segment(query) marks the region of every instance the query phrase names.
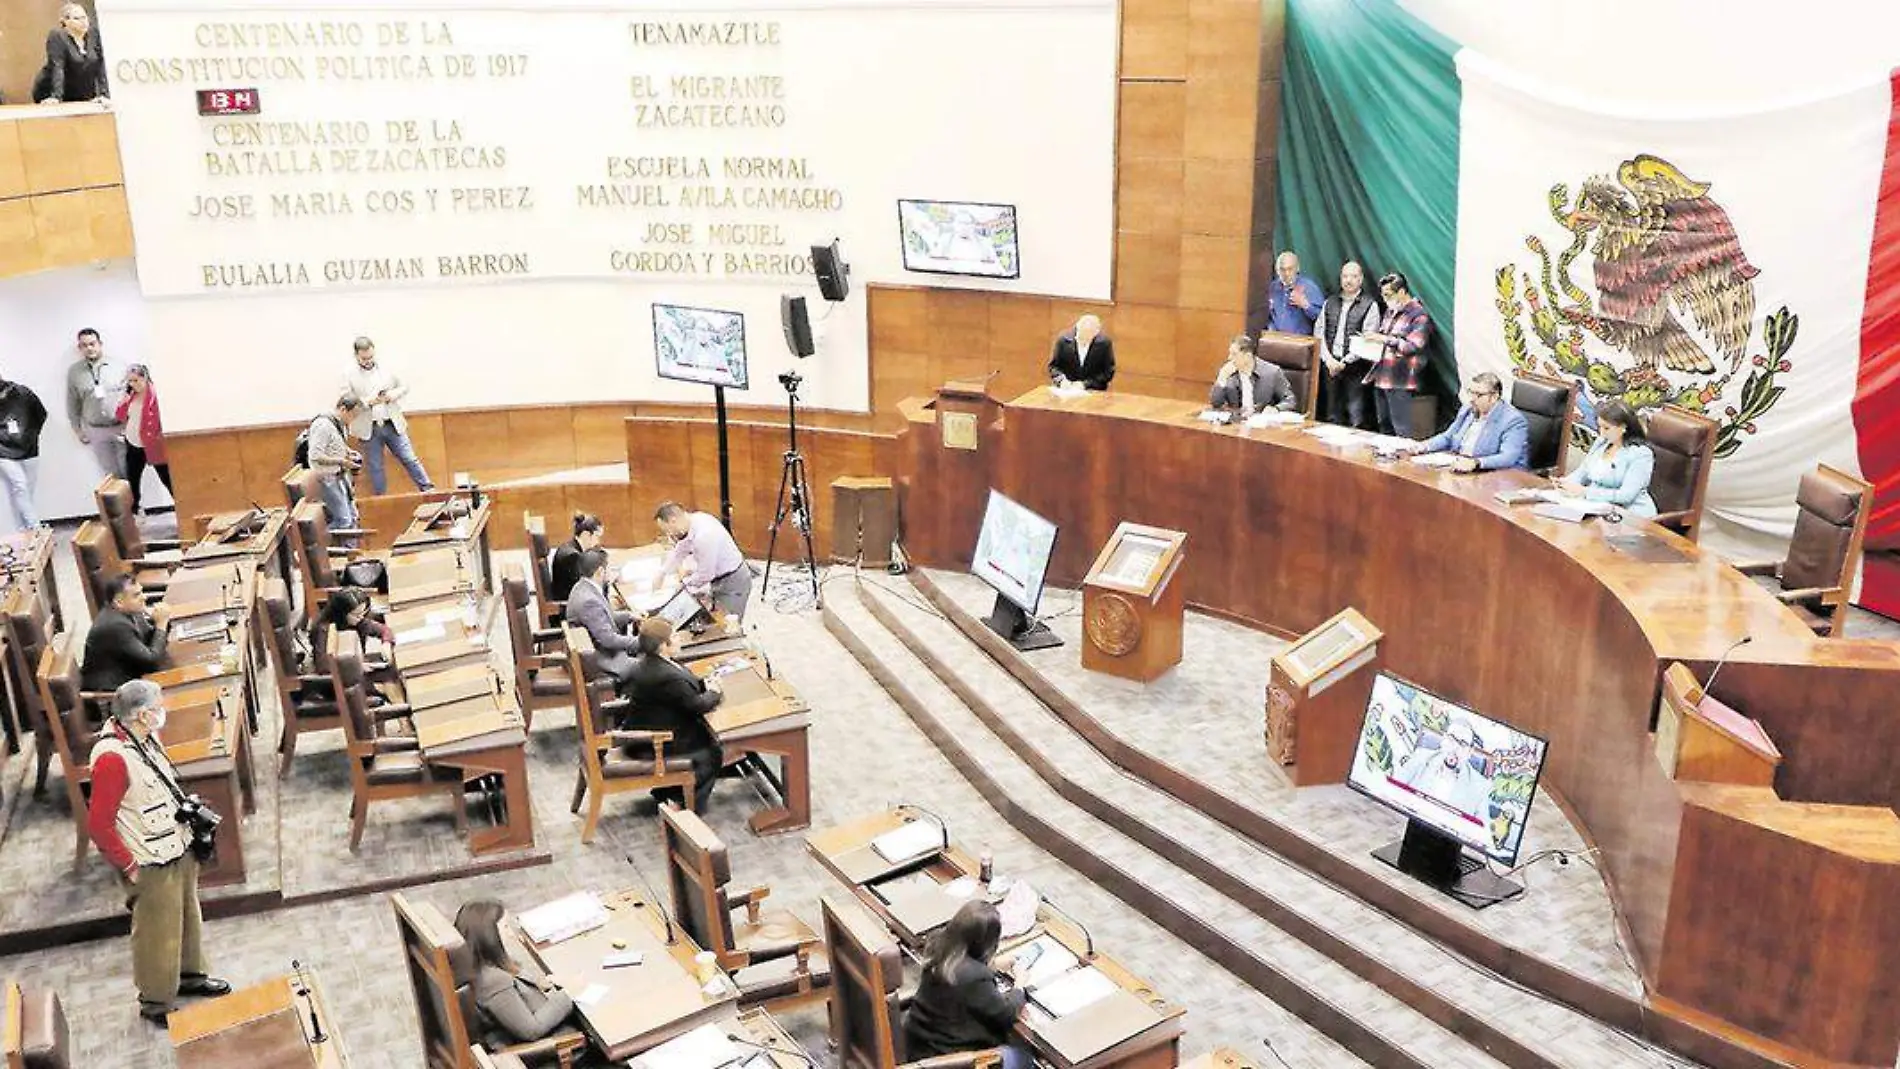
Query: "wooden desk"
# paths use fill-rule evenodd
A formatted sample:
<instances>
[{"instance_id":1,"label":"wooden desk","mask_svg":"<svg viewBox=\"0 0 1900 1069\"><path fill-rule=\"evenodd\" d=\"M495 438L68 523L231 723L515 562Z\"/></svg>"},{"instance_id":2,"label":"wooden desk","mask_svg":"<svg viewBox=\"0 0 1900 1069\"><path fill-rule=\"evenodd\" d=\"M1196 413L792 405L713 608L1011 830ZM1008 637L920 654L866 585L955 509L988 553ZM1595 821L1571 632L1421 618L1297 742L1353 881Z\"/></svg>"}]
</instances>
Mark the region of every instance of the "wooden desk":
<instances>
[{"instance_id":1,"label":"wooden desk","mask_svg":"<svg viewBox=\"0 0 1900 1069\"><path fill-rule=\"evenodd\" d=\"M470 551L461 547L421 549L399 557L391 557L388 562L389 603L392 609L465 597L480 590Z\"/></svg>"},{"instance_id":2,"label":"wooden desk","mask_svg":"<svg viewBox=\"0 0 1900 1069\"><path fill-rule=\"evenodd\" d=\"M162 602L173 610L170 628L221 616L228 622L228 629L196 640L175 639L167 645L166 668L146 677L166 689L168 700L202 687L221 689L230 678L242 679L246 719L254 733L257 728L257 670L268 654L264 644L268 623L264 620L259 569L256 560L236 560L223 565L176 572ZM223 651L228 637L236 645L240 659L235 669L223 662Z\"/></svg>"},{"instance_id":3,"label":"wooden desk","mask_svg":"<svg viewBox=\"0 0 1900 1069\"><path fill-rule=\"evenodd\" d=\"M264 510L261 523L255 523L246 531L239 526L254 520L256 513L249 509L215 514L204 518L204 533L198 542L186 548L182 557L182 569L192 569L215 566L246 558L253 559L262 566L267 577L289 579L297 575L289 536L289 510L282 508Z\"/></svg>"},{"instance_id":4,"label":"wooden desk","mask_svg":"<svg viewBox=\"0 0 1900 1069\"><path fill-rule=\"evenodd\" d=\"M1143 979L1098 948L1090 956L1090 940L1084 932L1045 903L1039 907L1036 925L1027 933L1002 945L1001 951L1011 950L1046 934L1115 983L1117 992L1058 1020L1032 1004L1017 1024L1017 1034L1029 1043L1039 1058L1063 1069L1105 1069L1109 1066L1144 1069L1170 1069L1176 1064L1185 1008L1170 1002ZM872 885L882 874L865 879L862 859L877 836L915 820L936 821L927 815L896 809L807 835L808 850L823 866L853 890L858 900L880 918L912 954L921 954L927 933L912 930L902 922L904 907L889 905ZM955 843L937 853L919 870L940 886L962 878L975 879L980 869L976 859Z\"/></svg>"},{"instance_id":5,"label":"wooden desk","mask_svg":"<svg viewBox=\"0 0 1900 1069\"><path fill-rule=\"evenodd\" d=\"M1611 895L1651 994L1680 1004L1726 1038L1855 1065L1891 1065L1900 1049L1900 960L1885 952L1873 918L1900 911L1899 900L1856 914L1812 909L1817 884L1764 917L1758 887L1726 875L1745 857L1747 869L1800 873L1807 844L1779 835L1742 835L1742 821L1712 826L1708 852L1689 857L1679 849L1687 798L1656 762L1651 731L1664 666L1679 659L1704 679L1724 649L1745 634L1753 637L1723 672L1714 697L1760 722L1785 754L1775 785L1787 802L1900 807L1899 649L1893 643L1818 639L1774 597L1704 549L1645 522L1562 524L1498 502L1496 492L1535 481L1523 472L1466 475L1374 459L1369 449L1333 447L1300 430L1217 427L1196 420L1200 404L1108 392L1064 399L1038 388L1009 403L977 455L941 450L929 412L911 405L897 457L906 495L906 548L920 564L966 567L973 544L966 528L992 486L1062 527L1048 580L1071 585L1084 576L1091 554L1122 520L1186 530L1193 544L1222 547L1183 565L1189 604L1287 637L1302 633L1351 605L1385 631L1384 662L1393 673L1550 741L1543 782L1601 852Z\"/></svg>"},{"instance_id":6,"label":"wooden desk","mask_svg":"<svg viewBox=\"0 0 1900 1069\"><path fill-rule=\"evenodd\" d=\"M535 841L525 753L526 733L512 691L502 688L485 664L477 667L490 677L486 690L466 697L439 701L411 712L422 758L429 765L457 770L466 783L490 774L502 779L501 812L495 825L471 830L469 837L470 852L477 856L533 847Z\"/></svg>"},{"instance_id":7,"label":"wooden desk","mask_svg":"<svg viewBox=\"0 0 1900 1069\"><path fill-rule=\"evenodd\" d=\"M610 1061L622 1061L709 1021L736 1020L737 986L721 972L715 994L708 994L695 977L694 957L701 950L677 923L668 927L663 906L647 902L641 892L627 891L602 897L611 917L604 927L549 946L521 938L535 962L574 997L585 1030L595 1047ZM600 968L607 954L638 952L644 957L640 965L609 969ZM582 1005L578 997L597 985L606 989L603 997Z\"/></svg>"},{"instance_id":8,"label":"wooden desk","mask_svg":"<svg viewBox=\"0 0 1900 1069\"><path fill-rule=\"evenodd\" d=\"M343 1069L350 1063L316 981L306 972L309 988L299 984L295 977L281 976L220 998L192 1003L170 1014L168 1028L178 1069L231 1069L234 1065L250 1069ZM313 1008L326 1037L322 1043L311 1038L311 1015Z\"/></svg>"},{"instance_id":9,"label":"wooden desk","mask_svg":"<svg viewBox=\"0 0 1900 1069\"><path fill-rule=\"evenodd\" d=\"M246 817L256 812L255 784L250 733L242 696L234 683L220 690L199 688L177 698L166 698L167 721L163 736L165 752L178 772L182 790L202 796L224 820L218 831L214 857L202 866L200 883L209 887L244 883L246 871L243 831Z\"/></svg>"},{"instance_id":10,"label":"wooden desk","mask_svg":"<svg viewBox=\"0 0 1900 1069\"><path fill-rule=\"evenodd\" d=\"M390 551L392 564L403 556L438 548L460 548L467 554L475 585L487 595L494 591L489 523L493 500L484 494L480 505L469 509L467 496L457 491L452 497L454 510L468 509L458 514L440 515L442 499L430 500L416 506L406 527L394 540Z\"/></svg>"},{"instance_id":11,"label":"wooden desk","mask_svg":"<svg viewBox=\"0 0 1900 1069\"><path fill-rule=\"evenodd\" d=\"M758 657L731 656L703 658L687 666L703 679L713 675L720 666L742 657L748 664L743 670L726 674L719 679L726 695L720 706L705 717L722 749L723 764L744 763L747 771L763 778L783 803L752 814L748 822L754 834L767 835L806 828L810 825L809 722L806 703L784 679L767 680ZM764 763L763 756L777 756L780 766L776 774Z\"/></svg>"}]
</instances>

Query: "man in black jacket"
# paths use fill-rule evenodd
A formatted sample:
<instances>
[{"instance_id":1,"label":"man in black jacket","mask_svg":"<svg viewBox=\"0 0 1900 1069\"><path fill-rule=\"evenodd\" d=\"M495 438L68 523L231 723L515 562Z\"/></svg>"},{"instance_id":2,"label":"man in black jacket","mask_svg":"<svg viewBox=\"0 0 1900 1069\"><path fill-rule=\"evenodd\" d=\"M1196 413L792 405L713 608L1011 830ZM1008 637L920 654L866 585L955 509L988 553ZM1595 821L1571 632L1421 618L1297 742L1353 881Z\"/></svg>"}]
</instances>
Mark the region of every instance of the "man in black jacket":
<instances>
[{"instance_id":1,"label":"man in black jacket","mask_svg":"<svg viewBox=\"0 0 1900 1069\"><path fill-rule=\"evenodd\" d=\"M98 613L85 641L81 683L83 691L114 692L124 683L156 671L165 666L168 637L167 626L171 618L171 607L161 604L147 612L143 590L134 575L127 573L108 580L105 591L109 604Z\"/></svg>"},{"instance_id":2,"label":"man in black jacket","mask_svg":"<svg viewBox=\"0 0 1900 1069\"><path fill-rule=\"evenodd\" d=\"M24 530L37 526L39 521L34 501L40 434L48 415L41 401L34 392L23 384L0 378L0 481L4 481L19 529Z\"/></svg>"},{"instance_id":3,"label":"man in black jacket","mask_svg":"<svg viewBox=\"0 0 1900 1069\"><path fill-rule=\"evenodd\" d=\"M1053 386L1061 387L1066 384L1078 385L1094 391L1106 391L1115 373L1115 360L1112 339L1103 334L1101 320L1093 315L1083 315L1072 328L1057 337L1047 369Z\"/></svg>"},{"instance_id":4,"label":"man in black jacket","mask_svg":"<svg viewBox=\"0 0 1900 1069\"><path fill-rule=\"evenodd\" d=\"M673 733L667 752L691 758L695 777L694 813L704 813L721 766L720 749L704 717L723 702L723 694L717 679L702 680L672 659L675 652L672 624L655 615L640 622L637 639L640 652L621 691L630 701L630 708L617 726L621 730L667 731ZM679 802L678 791L671 790L656 794Z\"/></svg>"}]
</instances>

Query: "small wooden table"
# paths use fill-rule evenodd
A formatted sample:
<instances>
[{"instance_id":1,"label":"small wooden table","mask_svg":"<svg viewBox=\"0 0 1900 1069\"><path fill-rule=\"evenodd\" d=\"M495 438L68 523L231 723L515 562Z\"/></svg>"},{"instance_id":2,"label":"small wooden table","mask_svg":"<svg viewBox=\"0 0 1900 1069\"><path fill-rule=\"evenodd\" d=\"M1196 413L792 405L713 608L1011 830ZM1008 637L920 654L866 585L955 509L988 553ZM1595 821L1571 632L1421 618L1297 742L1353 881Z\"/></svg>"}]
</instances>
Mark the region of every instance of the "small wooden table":
<instances>
[{"instance_id":1,"label":"small wooden table","mask_svg":"<svg viewBox=\"0 0 1900 1069\"><path fill-rule=\"evenodd\" d=\"M525 754L526 734L511 692L490 692L411 712L423 761L431 765L459 770L465 782L487 775L501 776L503 786L501 819L494 826L472 830L469 837L470 851L476 855L530 848L535 842Z\"/></svg>"},{"instance_id":2,"label":"small wooden table","mask_svg":"<svg viewBox=\"0 0 1900 1069\"><path fill-rule=\"evenodd\" d=\"M480 588L471 551L461 547L423 549L390 559L388 565L389 605L394 609L467 597L477 593Z\"/></svg>"},{"instance_id":3,"label":"small wooden table","mask_svg":"<svg viewBox=\"0 0 1900 1069\"><path fill-rule=\"evenodd\" d=\"M316 982L305 972L308 987L293 976L280 976L221 998L186 1005L169 1016L168 1029L178 1069L316 1069L345 1069L348 1059ZM322 1031L313 1033L313 1018Z\"/></svg>"},{"instance_id":4,"label":"small wooden table","mask_svg":"<svg viewBox=\"0 0 1900 1069\"><path fill-rule=\"evenodd\" d=\"M806 828L810 825L809 724L806 704L784 679L768 680L758 658L735 655L719 658L703 658L687 666L703 679L718 673L721 666L743 659L747 667L718 676L726 696L719 707L705 717L721 747L723 763L737 763L766 782L782 803L753 814L748 822L754 834L767 835ZM777 774L763 762L764 755L780 759Z\"/></svg>"},{"instance_id":5,"label":"small wooden table","mask_svg":"<svg viewBox=\"0 0 1900 1069\"><path fill-rule=\"evenodd\" d=\"M234 683L221 690L198 689L177 698L166 698L167 722L162 736L166 755L178 773L181 787L186 793L200 795L224 820L218 831L214 857L201 868L201 882L205 887L244 883L246 870L243 840L244 817L256 813L255 784L249 732L241 694Z\"/></svg>"},{"instance_id":6,"label":"small wooden table","mask_svg":"<svg viewBox=\"0 0 1900 1069\"><path fill-rule=\"evenodd\" d=\"M1061 1069L1170 1069L1177 1064L1184 1008L1171 1002L1119 962L1094 948L1090 935L1045 902L1038 907L1036 924L1026 933L1004 943L1000 950L1011 950L1047 935L1082 963L1094 968L1114 984L1116 991L1063 1017L1054 1017L1033 1002L1016 1024L1016 1033L1028 1043L1040 1059ZM952 842L920 863L887 865L870 845L880 835L918 820L936 821L924 813L896 809L807 835L808 850L820 864L852 889L857 898L889 927L908 951L921 954L928 933L905 921L906 916L941 916L941 909L913 908L913 900L931 895L928 890L881 893L877 885L890 874L914 870L911 880L931 881L940 886L964 879L974 881L980 871L976 859ZM917 901L917 907L942 905Z\"/></svg>"},{"instance_id":7,"label":"small wooden table","mask_svg":"<svg viewBox=\"0 0 1900 1069\"><path fill-rule=\"evenodd\" d=\"M663 904L649 903L641 892L631 890L601 897L611 917L605 926L549 946L520 938L537 964L575 998L583 1026L593 1045L610 1061L622 1061L710 1021L736 1021L737 986L721 970L711 993L696 979L694 957L702 950L681 926L668 922ZM642 964L611 969L600 967L608 954L640 953ZM591 992L600 996L584 1003L580 997Z\"/></svg>"},{"instance_id":8,"label":"small wooden table","mask_svg":"<svg viewBox=\"0 0 1900 1069\"><path fill-rule=\"evenodd\" d=\"M186 548L182 555L182 569L210 567L250 557L260 563L268 577L287 579L297 574L289 537L289 509L278 508L261 511L249 509L215 514L204 519L204 534L198 542Z\"/></svg>"},{"instance_id":9,"label":"small wooden table","mask_svg":"<svg viewBox=\"0 0 1900 1069\"><path fill-rule=\"evenodd\" d=\"M444 511L444 500L426 501L415 508L409 523L394 539L391 549L391 564L410 554L441 548L459 548L466 551L475 585L485 593L493 594L493 571L489 521L492 510L492 498L483 496L480 504L471 507L467 496L458 492L448 497L449 509Z\"/></svg>"}]
</instances>

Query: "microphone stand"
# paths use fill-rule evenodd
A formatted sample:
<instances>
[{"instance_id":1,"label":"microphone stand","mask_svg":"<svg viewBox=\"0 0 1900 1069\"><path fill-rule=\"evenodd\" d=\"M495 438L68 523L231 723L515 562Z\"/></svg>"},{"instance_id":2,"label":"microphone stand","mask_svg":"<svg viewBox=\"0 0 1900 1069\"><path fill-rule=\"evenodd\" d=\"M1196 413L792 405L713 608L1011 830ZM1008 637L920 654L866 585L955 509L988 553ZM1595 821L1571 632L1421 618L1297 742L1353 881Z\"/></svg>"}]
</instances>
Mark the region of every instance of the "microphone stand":
<instances>
[{"instance_id":1,"label":"microphone stand","mask_svg":"<svg viewBox=\"0 0 1900 1069\"><path fill-rule=\"evenodd\" d=\"M950 848L951 844L947 823L939 816L933 812L919 805L912 803L900 803L900 807L909 810L914 810L927 816L936 823L941 832L941 845L940 849L947 852Z\"/></svg>"},{"instance_id":2,"label":"microphone stand","mask_svg":"<svg viewBox=\"0 0 1900 1069\"><path fill-rule=\"evenodd\" d=\"M1081 931L1085 939L1085 961L1092 961L1096 955L1091 931L1074 916L1045 896L1042 901L1044 905L1048 907Z\"/></svg>"},{"instance_id":3,"label":"microphone stand","mask_svg":"<svg viewBox=\"0 0 1900 1069\"><path fill-rule=\"evenodd\" d=\"M307 980L300 960L293 958L292 965L296 986L295 995L307 998L309 1005L308 1017L310 1042L314 1045L325 1043L329 1038L322 1028L316 1006L316 998L314 989Z\"/></svg>"},{"instance_id":4,"label":"microphone stand","mask_svg":"<svg viewBox=\"0 0 1900 1069\"><path fill-rule=\"evenodd\" d=\"M1703 701L1710 699L1713 684L1733 653L1744 645L1750 644L1753 640L1753 635L1744 635L1731 644L1723 653L1718 660L1707 681L1702 687L1702 694L1697 703L1698 711Z\"/></svg>"}]
</instances>

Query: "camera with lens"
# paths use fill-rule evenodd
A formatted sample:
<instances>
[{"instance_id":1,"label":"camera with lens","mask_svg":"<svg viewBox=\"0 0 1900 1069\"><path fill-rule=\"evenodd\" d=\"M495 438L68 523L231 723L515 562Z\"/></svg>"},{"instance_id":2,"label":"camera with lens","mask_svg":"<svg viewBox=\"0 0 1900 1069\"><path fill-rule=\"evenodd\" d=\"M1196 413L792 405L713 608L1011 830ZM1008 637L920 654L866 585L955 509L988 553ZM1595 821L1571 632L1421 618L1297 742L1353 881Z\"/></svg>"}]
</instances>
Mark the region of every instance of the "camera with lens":
<instances>
[{"instance_id":1,"label":"camera with lens","mask_svg":"<svg viewBox=\"0 0 1900 1069\"><path fill-rule=\"evenodd\" d=\"M189 848L195 858L201 862L209 861L215 851L216 833L223 820L200 796L195 794L181 799L175 814L177 821L185 827L189 836Z\"/></svg>"},{"instance_id":2,"label":"camera with lens","mask_svg":"<svg viewBox=\"0 0 1900 1069\"><path fill-rule=\"evenodd\" d=\"M790 393L796 394L802 383L802 376L796 370L783 372L777 376L778 382Z\"/></svg>"}]
</instances>

